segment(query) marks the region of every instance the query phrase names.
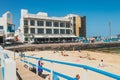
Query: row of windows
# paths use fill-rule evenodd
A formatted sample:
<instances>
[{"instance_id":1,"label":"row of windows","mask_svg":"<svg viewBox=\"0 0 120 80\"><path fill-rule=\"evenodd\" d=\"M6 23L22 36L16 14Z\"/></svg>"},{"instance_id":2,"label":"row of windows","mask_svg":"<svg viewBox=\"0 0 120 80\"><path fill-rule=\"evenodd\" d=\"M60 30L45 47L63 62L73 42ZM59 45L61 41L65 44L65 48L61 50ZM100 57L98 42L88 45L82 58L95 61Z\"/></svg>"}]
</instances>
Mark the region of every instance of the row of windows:
<instances>
[{"instance_id":1,"label":"row of windows","mask_svg":"<svg viewBox=\"0 0 120 80\"><path fill-rule=\"evenodd\" d=\"M60 27L58 26L63 27L68 27L69 29L70 25L70 22L59 22L61 23L57 22L53 22L53 26L56 27ZM37 26L45 26L44 23L44 21L37 21ZM46 21L46 25L47 27L51 27L52 25L52 21ZM31 26L35 26L35 20L30 20L30 24ZM24 25L28 25L28 20L24 20Z\"/></svg>"},{"instance_id":2,"label":"row of windows","mask_svg":"<svg viewBox=\"0 0 120 80\"><path fill-rule=\"evenodd\" d=\"M60 29L60 32L59 29L54 29L53 32L55 34L60 34L58 33L63 34L65 34L65 29ZM37 33L40 34L44 34L44 32L45 34L44 29L39 29L41 28L37 29ZM46 34L52 34L52 29L46 29ZM35 28L30 28L30 32L34 34L35 34ZM71 32L70 31L72 30L67 29L66 32L66 34L70 34ZM28 28L24 28L24 33L28 33Z\"/></svg>"}]
</instances>

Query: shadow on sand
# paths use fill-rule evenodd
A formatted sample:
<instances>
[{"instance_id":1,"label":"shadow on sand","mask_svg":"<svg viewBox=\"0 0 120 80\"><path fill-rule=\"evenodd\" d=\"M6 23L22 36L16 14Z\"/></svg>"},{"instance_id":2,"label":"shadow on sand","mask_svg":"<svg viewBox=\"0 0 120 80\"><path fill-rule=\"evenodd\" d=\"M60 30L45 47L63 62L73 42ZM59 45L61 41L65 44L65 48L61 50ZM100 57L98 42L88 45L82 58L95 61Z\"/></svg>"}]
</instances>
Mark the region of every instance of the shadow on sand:
<instances>
[{"instance_id":1,"label":"shadow on sand","mask_svg":"<svg viewBox=\"0 0 120 80\"><path fill-rule=\"evenodd\" d=\"M38 73L39 76L45 79L48 75L49 77L49 74L42 74ZM36 68L32 68L32 69L29 70L36 74Z\"/></svg>"}]
</instances>

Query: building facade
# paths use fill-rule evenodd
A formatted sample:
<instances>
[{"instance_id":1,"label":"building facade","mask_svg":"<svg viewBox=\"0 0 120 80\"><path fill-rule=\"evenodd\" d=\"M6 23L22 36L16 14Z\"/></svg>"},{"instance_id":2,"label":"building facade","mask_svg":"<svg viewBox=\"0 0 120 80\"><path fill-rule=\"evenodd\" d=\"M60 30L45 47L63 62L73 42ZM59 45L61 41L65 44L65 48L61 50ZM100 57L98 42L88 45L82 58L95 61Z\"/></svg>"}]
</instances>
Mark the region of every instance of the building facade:
<instances>
[{"instance_id":1,"label":"building facade","mask_svg":"<svg viewBox=\"0 0 120 80\"><path fill-rule=\"evenodd\" d=\"M48 14L43 12L39 12L36 14L29 14L27 10L23 9L21 10L21 14L20 25L19 30L23 36L22 41L29 42L36 42L40 43L49 42L67 42L72 41L76 38L74 37L81 36L86 36L86 24L84 24L85 22L83 21L86 21L81 18L84 18L77 15L71 14L70 14L64 17L48 17ZM83 31L85 32L80 32Z\"/></svg>"},{"instance_id":2,"label":"building facade","mask_svg":"<svg viewBox=\"0 0 120 80\"><path fill-rule=\"evenodd\" d=\"M12 22L12 15L9 11L7 12L6 13L1 16L3 17L0 17L0 43L2 43L7 39L14 39L14 36L15 26Z\"/></svg>"},{"instance_id":3,"label":"building facade","mask_svg":"<svg viewBox=\"0 0 120 80\"><path fill-rule=\"evenodd\" d=\"M73 17L73 21L74 33L76 36L86 37L86 16L81 16L83 17L78 16L74 16L76 17Z\"/></svg>"}]
</instances>

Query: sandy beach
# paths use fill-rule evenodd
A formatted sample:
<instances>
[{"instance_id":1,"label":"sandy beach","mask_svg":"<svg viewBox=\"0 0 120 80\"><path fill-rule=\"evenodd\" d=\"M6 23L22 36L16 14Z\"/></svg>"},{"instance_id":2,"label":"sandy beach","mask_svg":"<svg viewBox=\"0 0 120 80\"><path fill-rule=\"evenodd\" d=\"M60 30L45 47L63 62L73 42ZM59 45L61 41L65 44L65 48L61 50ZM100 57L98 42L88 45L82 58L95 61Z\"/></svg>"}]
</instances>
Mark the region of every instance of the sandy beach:
<instances>
[{"instance_id":1,"label":"sandy beach","mask_svg":"<svg viewBox=\"0 0 120 80\"><path fill-rule=\"evenodd\" d=\"M119 68L120 64L119 65L120 61L120 55L118 54L112 54L100 52L83 51L80 52L76 51L64 51L64 53L70 55L68 56L63 56L61 55L61 51L54 53L54 51L30 51L26 52L23 52L27 55L38 57L40 57L38 58L42 57L46 59L56 60L61 61L73 63L80 64L82 64L90 66L101 69L105 71L106 71L116 74L120 75L120 66ZM72 67L64 65L58 64L52 64L48 62L45 62L44 60L44 67L48 68L51 69L49 68L54 68L54 70L61 73L66 74L70 76L75 77L76 74L80 74L81 78L80 80L83 80L84 76L83 78L84 74L84 70L81 68ZM102 75L94 73L94 72L88 70L88 78L96 80L115 80ZM105 67L98 67L98 66L100 62L102 58L104 60L103 65L104 63ZM84 57L88 55L88 53L90 57L95 59L97 60L90 60L87 58L80 58L80 56ZM34 63L37 63L36 60L31 59L27 59L30 61ZM44 71L45 75L46 74L48 73Z\"/></svg>"},{"instance_id":2,"label":"sandy beach","mask_svg":"<svg viewBox=\"0 0 120 80\"><path fill-rule=\"evenodd\" d=\"M63 56L61 55L61 51L54 53L54 51L28 51L23 53L30 56L40 57L38 58L42 57L46 59L49 59L54 60L67 62L79 64L82 64L90 66L107 71L111 73L113 73L119 75L120 75L120 66L119 68L120 64L119 65L120 61L120 54L115 54L107 53L99 52L85 51L83 50L79 52L77 51L64 51L64 53L70 55L68 56ZM73 67L65 65L53 63L54 64L47 62L43 61L44 65L43 66L50 69L54 69L54 71L56 71L60 73L68 75L72 77L75 77L77 73L78 74L81 76L80 80L85 80L85 70L81 68ZM87 73L88 78L87 76L87 78L91 80L115 80L111 78L105 76L88 70ZM104 63L105 67L98 67L98 66L100 62L102 58L104 60L103 65ZM87 58L80 58L80 56L84 57L88 55L88 53L90 58L94 58L96 60L90 60ZM36 64L37 62L36 60L32 59L25 58L28 60ZM45 71L42 73L47 74L51 74ZM17 55L16 57L16 60L20 59ZM60 78L60 80L64 80L66 79ZM14 57L10 54L11 56L9 57ZM22 63L18 63L16 64L20 64ZM15 54L18 55L18 53ZM30 80L32 80L31 78Z\"/></svg>"}]
</instances>

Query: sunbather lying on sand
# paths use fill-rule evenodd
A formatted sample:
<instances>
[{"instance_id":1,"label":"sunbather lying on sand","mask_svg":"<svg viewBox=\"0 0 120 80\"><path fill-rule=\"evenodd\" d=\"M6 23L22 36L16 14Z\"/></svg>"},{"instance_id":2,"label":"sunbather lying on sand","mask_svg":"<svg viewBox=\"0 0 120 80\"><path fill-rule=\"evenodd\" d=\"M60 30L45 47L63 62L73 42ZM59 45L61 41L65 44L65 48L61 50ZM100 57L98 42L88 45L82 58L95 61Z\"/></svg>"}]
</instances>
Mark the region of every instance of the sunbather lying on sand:
<instances>
[{"instance_id":1,"label":"sunbather lying on sand","mask_svg":"<svg viewBox=\"0 0 120 80\"><path fill-rule=\"evenodd\" d=\"M80 58L87 58L89 60L96 60L96 58L89 56L91 55L87 53L87 55L85 56L80 56Z\"/></svg>"},{"instance_id":2,"label":"sunbather lying on sand","mask_svg":"<svg viewBox=\"0 0 120 80\"><path fill-rule=\"evenodd\" d=\"M66 54L62 51L61 50L61 55L64 56L68 56L70 55Z\"/></svg>"},{"instance_id":3,"label":"sunbather lying on sand","mask_svg":"<svg viewBox=\"0 0 120 80\"><path fill-rule=\"evenodd\" d=\"M80 58L86 58L90 57L90 53L89 55L88 52L86 56L80 56Z\"/></svg>"}]
</instances>

